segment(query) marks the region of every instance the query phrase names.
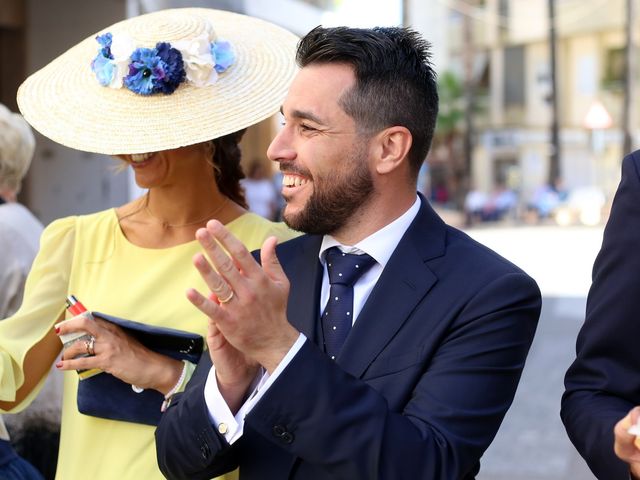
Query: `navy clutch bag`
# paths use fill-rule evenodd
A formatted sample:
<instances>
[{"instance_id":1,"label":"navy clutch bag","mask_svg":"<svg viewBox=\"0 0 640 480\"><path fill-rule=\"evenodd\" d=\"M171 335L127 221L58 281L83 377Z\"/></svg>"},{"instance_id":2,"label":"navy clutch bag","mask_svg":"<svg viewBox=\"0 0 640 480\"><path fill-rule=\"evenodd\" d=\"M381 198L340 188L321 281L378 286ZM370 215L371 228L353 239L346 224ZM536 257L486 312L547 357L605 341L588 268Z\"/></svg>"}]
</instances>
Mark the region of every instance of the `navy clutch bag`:
<instances>
[{"instance_id":1,"label":"navy clutch bag","mask_svg":"<svg viewBox=\"0 0 640 480\"><path fill-rule=\"evenodd\" d=\"M77 397L78 410L83 414L107 419L152 425L157 425L161 417L161 407L164 397L160 392L150 389L138 393L128 384L108 373L103 372L84 379L79 382ZM187 360L192 363L197 363L203 351L204 339L200 335L179 330L154 326L120 318L98 312L91 312L93 316L117 325L147 348L161 354L180 360Z\"/></svg>"}]
</instances>

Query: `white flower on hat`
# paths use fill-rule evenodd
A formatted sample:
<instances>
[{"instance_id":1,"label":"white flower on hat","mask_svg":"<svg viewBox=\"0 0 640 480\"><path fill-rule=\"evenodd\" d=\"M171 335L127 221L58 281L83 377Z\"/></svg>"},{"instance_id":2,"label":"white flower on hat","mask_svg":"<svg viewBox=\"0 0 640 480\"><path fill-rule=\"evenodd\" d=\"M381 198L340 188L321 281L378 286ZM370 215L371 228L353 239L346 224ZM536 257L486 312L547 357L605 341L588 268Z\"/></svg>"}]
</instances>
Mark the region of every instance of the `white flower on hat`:
<instances>
[{"instance_id":1,"label":"white flower on hat","mask_svg":"<svg viewBox=\"0 0 640 480\"><path fill-rule=\"evenodd\" d=\"M172 42L172 46L181 52L183 59L187 80L196 86L201 87L215 84L218 78L218 74L214 67L216 62L211 52L211 45L215 40L215 36L211 30L208 32L204 32L198 36L188 40L183 40Z\"/></svg>"},{"instance_id":2,"label":"white flower on hat","mask_svg":"<svg viewBox=\"0 0 640 480\"><path fill-rule=\"evenodd\" d=\"M112 88L121 88L123 85L123 80L129 73L129 65L131 61L130 57L132 53L136 48L134 40L126 34L122 33L114 37L113 37L110 48L113 58L111 62L115 67L111 81L108 86Z\"/></svg>"}]
</instances>

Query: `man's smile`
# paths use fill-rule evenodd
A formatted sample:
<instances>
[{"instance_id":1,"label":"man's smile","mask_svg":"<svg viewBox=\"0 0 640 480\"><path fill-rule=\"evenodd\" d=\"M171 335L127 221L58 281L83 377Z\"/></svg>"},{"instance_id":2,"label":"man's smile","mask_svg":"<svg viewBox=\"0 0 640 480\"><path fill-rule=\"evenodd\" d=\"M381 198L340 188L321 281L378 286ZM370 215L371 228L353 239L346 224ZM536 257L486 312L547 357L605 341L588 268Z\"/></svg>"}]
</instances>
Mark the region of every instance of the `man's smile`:
<instances>
[{"instance_id":1,"label":"man's smile","mask_svg":"<svg viewBox=\"0 0 640 480\"><path fill-rule=\"evenodd\" d=\"M282 178L282 184L283 188L293 188L303 186L310 182L310 179L297 174L284 174Z\"/></svg>"}]
</instances>

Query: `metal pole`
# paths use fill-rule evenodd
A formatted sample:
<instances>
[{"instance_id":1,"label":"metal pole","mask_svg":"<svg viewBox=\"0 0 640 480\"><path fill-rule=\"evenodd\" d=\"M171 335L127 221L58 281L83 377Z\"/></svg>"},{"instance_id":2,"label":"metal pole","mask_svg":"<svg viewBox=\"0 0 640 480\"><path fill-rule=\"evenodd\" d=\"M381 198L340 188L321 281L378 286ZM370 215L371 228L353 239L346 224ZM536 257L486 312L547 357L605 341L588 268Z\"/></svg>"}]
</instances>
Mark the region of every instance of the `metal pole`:
<instances>
[{"instance_id":1,"label":"metal pole","mask_svg":"<svg viewBox=\"0 0 640 480\"><path fill-rule=\"evenodd\" d=\"M461 183L461 189L464 196L470 187L469 183L472 171L473 143L475 131L474 118L475 90L474 63L476 52L474 47L472 9L470 2L464 2L465 7L463 24L464 64L464 93L465 115L465 125L463 146L464 152L464 162Z\"/></svg>"},{"instance_id":2,"label":"metal pole","mask_svg":"<svg viewBox=\"0 0 640 480\"><path fill-rule=\"evenodd\" d=\"M551 88L550 99L552 111L551 129L550 132L551 140L549 162L548 182L553 187L561 177L561 170L560 166L561 160L561 154L559 134L559 116L557 86L556 70L557 60L556 16L555 7L555 0L548 0L549 36L550 60L550 76Z\"/></svg>"},{"instance_id":3,"label":"metal pole","mask_svg":"<svg viewBox=\"0 0 640 480\"><path fill-rule=\"evenodd\" d=\"M401 9L402 7L402 25L406 27L410 25L410 13L409 0L402 0Z\"/></svg>"}]
</instances>

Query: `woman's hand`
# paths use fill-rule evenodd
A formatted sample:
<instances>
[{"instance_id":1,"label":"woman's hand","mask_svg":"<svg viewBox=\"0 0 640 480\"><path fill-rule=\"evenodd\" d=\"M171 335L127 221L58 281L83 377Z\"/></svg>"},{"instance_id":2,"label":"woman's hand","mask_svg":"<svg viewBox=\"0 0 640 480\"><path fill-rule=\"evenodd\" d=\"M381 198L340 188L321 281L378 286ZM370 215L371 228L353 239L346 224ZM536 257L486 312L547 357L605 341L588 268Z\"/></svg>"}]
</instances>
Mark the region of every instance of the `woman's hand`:
<instances>
[{"instance_id":1,"label":"woman's hand","mask_svg":"<svg viewBox=\"0 0 640 480\"><path fill-rule=\"evenodd\" d=\"M175 385L181 374L183 365L181 361L149 350L132 337L128 335L118 326L87 314L81 314L57 325L56 332L59 336L82 332L88 335L74 341L63 350L62 360L55 365L59 370L82 370L99 369L109 373L127 383L146 389L155 389L166 395Z\"/></svg>"}]
</instances>

